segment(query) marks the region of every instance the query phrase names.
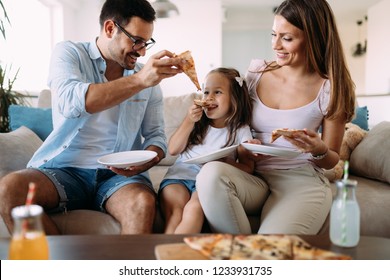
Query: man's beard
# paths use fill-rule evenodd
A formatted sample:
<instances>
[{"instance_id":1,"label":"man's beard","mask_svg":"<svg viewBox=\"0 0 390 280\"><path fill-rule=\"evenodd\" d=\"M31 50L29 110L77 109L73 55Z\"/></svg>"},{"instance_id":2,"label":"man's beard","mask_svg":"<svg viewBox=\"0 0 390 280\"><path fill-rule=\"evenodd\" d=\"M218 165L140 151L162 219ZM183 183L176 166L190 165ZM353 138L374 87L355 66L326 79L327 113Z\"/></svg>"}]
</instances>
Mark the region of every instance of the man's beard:
<instances>
[{"instance_id":1,"label":"man's beard","mask_svg":"<svg viewBox=\"0 0 390 280\"><path fill-rule=\"evenodd\" d=\"M132 53L126 55L126 57L131 57L129 58L133 59L133 57L139 58L140 56L140 54L138 52L135 51L131 52ZM135 63L130 66L126 63L124 62L122 66L124 68L127 70L133 70L135 65Z\"/></svg>"}]
</instances>

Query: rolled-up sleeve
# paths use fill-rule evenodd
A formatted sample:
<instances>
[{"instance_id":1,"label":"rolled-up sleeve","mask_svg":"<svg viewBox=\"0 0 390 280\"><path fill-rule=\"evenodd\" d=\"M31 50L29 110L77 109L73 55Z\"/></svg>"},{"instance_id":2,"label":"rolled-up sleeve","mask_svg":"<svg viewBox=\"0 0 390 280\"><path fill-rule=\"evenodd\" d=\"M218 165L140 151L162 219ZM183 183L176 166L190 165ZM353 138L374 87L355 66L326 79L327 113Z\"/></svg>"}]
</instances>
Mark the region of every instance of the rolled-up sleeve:
<instances>
[{"instance_id":1,"label":"rolled-up sleeve","mask_svg":"<svg viewBox=\"0 0 390 280\"><path fill-rule=\"evenodd\" d=\"M91 81L95 81L94 71L90 71L94 63L89 56L88 51L84 45L77 45L71 42L67 41L57 44L53 52L50 64L48 84L52 92L52 96L53 100L52 104L56 104L55 108L53 108L53 111L58 113L65 118L78 118L84 115L88 115L85 109L85 96Z\"/></svg>"}]
</instances>

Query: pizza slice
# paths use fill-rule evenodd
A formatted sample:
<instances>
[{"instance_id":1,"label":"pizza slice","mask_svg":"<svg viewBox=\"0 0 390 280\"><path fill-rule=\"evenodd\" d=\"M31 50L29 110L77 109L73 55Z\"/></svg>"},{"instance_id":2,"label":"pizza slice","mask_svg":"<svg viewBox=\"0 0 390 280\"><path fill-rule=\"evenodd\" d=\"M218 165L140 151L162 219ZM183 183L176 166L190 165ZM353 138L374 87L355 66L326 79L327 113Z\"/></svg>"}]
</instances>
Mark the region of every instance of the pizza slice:
<instances>
[{"instance_id":1,"label":"pizza slice","mask_svg":"<svg viewBox=\"0 0 390 280\"><path fill-rule=\"evenodd\" d=\"M199 84L199 83L195 66L194 60L192 56L190 51L186 51L178 55L173 56L176 57L178 57L182 59L184 61L183 63L179 65L179 67L190 79L195 85L198 91L199 90L200 92L201 88Z\"/></svg>"},{"instance_id":2,"label":"pizza slice","mask_svg":"<svg viewBox=\"0 0 390 280\"><path fill-rule=\"evenodd\" d=\"M347 255L341 254L327 250L325 250L312 246L297 236L291 237L292 243L293 260L348 260L353 259Z\"/></svg>"},{"instance_id":3,"label":"pizza slice","mask_svg":"<svg viewBox=\"0 0 390 280\"><path fill-rule=\"evenodd\" d=\"M209 101L200 99L194 99L194 104L195 104L202 107L208 107L212 104Z\"/></svg>"},{"instance_id":4,"label":"pizza slice","mask_svg":"<svg viewBox=\"0 0 390 280\"><path fill-rule=\"evenodd\" d=\"M271 138L271 143L272 143L277 139L282 136L292 137L296 132L305 132L305 131L301 129L297 129L279 128L281 129L276 129L272 131Z\"/></svg>"},{"instance_id":5,"label":"pizza slice","mask_svg":"<svg viewBox=\"0 0 390 280\"><path fill-rule=\"evenodd\" d=\"M257 234L255 235L238 235L234 237L233 242L232 250L231 254L230 259L239 260L249 259L278 260L287 260L292 259L292 247L291 241L288 236L282 235L261 235Z\"/></svg>"},{"instance_id":6,"label":"pizza slice","mask_svg":"<svg viewBox=\"0 0 390 280\"><path fill-rule=\"evenodd\" d=\"M230 259L233 237L231 234L210 234L206 235L203 235L187 237L184 238L184 242L191 248L199 251L205 256L210 259L217 260L221 260Z\"/></svg>"}]
</instances>

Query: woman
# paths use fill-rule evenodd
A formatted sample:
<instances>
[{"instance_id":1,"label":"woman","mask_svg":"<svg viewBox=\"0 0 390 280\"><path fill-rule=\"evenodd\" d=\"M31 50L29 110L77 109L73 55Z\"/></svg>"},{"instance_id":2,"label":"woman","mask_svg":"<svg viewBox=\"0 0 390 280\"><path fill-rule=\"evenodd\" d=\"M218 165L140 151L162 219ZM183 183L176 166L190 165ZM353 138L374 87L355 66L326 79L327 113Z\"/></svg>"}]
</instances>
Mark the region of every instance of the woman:
<instances>
[{"instance_id":1,"label":"woman","mask_svg":"<svg viewBox=\"0 0 390 280\"><path fill-rule=\"evenodd\" d=\"M204 165L197 177L197 187L199 198L205 214L213 231L249 234L251 230L247 215L261 213L261 221L258 233L267 234L317 234L324 222L330 210L332 198L329 182L323 174L323 169L330 169L339 161L339 151L343 136L345 124L353 118L355 104L354 85L347 68L341 44L332 10L325 0L286 0L278 8L275 13L272 35L272 46L276 54L276 60L271 62L257 59L251 62L247 75L247 82L254 104L251 127L256 133L252 144L270 143L272 131L279 128L300 129L290 137L281 137L272 144L281 147L298 149L303 153L294 158L288 158L259 155L248 151L248 156L256 160L255 177L223 163L213 162ZM322 134L318 133L320 126Z\"/></svg>"}]
</instances>

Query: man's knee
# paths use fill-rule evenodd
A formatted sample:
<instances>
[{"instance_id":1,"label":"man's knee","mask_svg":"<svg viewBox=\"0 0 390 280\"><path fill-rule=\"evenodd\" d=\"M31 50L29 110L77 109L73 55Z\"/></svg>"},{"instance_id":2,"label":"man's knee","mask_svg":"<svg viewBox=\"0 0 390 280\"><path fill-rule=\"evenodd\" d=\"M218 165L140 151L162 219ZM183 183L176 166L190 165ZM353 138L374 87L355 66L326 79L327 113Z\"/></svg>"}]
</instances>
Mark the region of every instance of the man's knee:
<instances>
[{"instance_id":1,"label":"man's knee","mask_svg":"<svg viewBox=\"0 0 390 280\"><path fill-rule=\"evenodd\" d=\"M136 212L140 213L147 211L154 210L156 205L156 196L154 192L146 187L144 188L138 188L133 190L129 192L121 192L121 198L110 201L111 205L113 204L117 204L118 202L122 202L120 207L122 210L126 209L131 212ZM118 204L114 208L118 208Z\"/></svg>"},{"instance_id":2,"label":"man's knee","mask_svg":"<svg viewBox=\"0 0 390 280\"><path fill-rule=\"evenodd\" d=\"M0 179L0 209L1 213L2 212L8 209L10 212L10 208L23 204L25 202L27 190L27 186L24 186L24 180L16 173L11 173Z\"/></svg>"},{"instance_id":3,"label":"man's knee","mask_svg":"<svg viewBox=\"0 0 390 280\"><path fill-rule=\"evenodd\" d=\"M134 202L138 204L142 207L148 208L150 207L154 207L156 203L156 196L153 192L149 191L141 191L143 192L139 192L134 198Z\"/></svg>"}]
</instances>

